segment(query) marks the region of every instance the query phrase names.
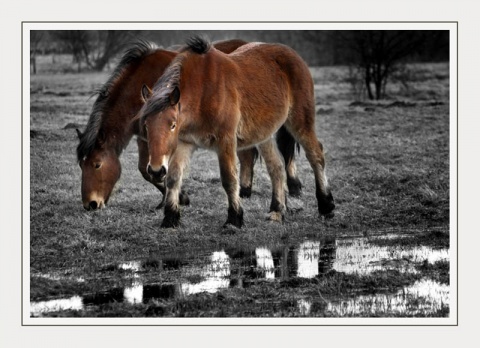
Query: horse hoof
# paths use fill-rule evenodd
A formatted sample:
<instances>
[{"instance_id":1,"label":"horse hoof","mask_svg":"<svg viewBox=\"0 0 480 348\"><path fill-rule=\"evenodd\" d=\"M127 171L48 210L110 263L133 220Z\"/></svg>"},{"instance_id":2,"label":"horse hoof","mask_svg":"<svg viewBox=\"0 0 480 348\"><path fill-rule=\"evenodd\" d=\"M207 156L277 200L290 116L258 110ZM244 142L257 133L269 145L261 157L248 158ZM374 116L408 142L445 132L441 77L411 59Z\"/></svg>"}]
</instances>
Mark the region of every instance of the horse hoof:
<instances>
[{"instance_id":1,"label":"horse hoof","mask_svg":"<svg viewBox=\"0 0 480 348\"><path fill-rule=\"evenodd\" d=\"M164 218L161 225L161 228L175 228L179 226L180 224L180 212L177 210L172 209L167 205L165 208L164 214Z\"/></svg>"},{"instance_id":2,"label":"horse hoof","mask_svg":"<svg viewBox=\"0 0 480 348\"><path fill-rule=\"evenodd\" d=\"M164 218L160 227L163 229L164 228L177 228L179 225L179 221L176 222L169 219Z\"/></svg>"},{"instance_id":3,"label":"horse hoof","mask_svg":"<svg viewBox=\"0 0 480 348\"><path fill-rule=\"evenodd\" d=\"M225 229L234 228L242 229L240 228L243 226L243 222L239 224L234 223L227 220L223 225L224 230Z\"/></svg>"},{"instance_id":4,"label":"horse hoof","mask_svg":"<svg viewBox=\"0 0 480 348\"><path fill-rule=\"evenodd\" d=\"M329 201L331 202L326 202L326 203L319 206L319 213L324 216L330 214L334 214L332 213L335 208L335 203L334 205L333 201Z\"/></svg>"},{"instance_id":5,"label":"horse hoof","mask_svg":"<svg viewBox=\"0 0 480 348\"><path fill-rule=\"evenodd\" d=\"M332 195L330 191L326 196L317 193L318 207L319 214L325 216L331 214L335 208L334 200Z\"/></svg>"},{"instance_id":6,"label":"horse hoof","mask_svg":"<svg viewBox=\"0 0 480 348\"><path fill-rule=\"evenodd\" d=\"M267 220L278 222L283 222L284 220L284 215L280 212L271 211L268 215Z\"/></svg>"},{"instance_id":7,"label":"horse hoof","mask_svg":"<svg viewBox=\"0 0 480 348\"><path fill-rule=\"evenodd\" d=\"M302 185L299 179L297 178L287 178L287 185L290 197L300 197L302 194Z\"/></svg>"},{"instance_id":8,"label":"horse hoof","mask_svg":"<svg viewBox=\"0 0 480 348\"><path fill-rule=\"evenodd\" d=\"M239 194L241 198L250 198L252 193L252 188L250 187L241 187L240 190L240 194Z\"/></svg>"},{"instance_id":9,"label":"horse hoof","mask_svg":"<svg viewBox=\"0 0 480 348\"><path fill-rule=\"evenodd\" d=\"M325 220L332 219L335 215L335 214L332 210L332 212L322 215L325 219Z\"/></svg>"},{"instance_id":10,"label":"horse hoof","mask_svg":"<svg viewBox=\"0 0 480 348\"><path fill-rule=\"evenodd\" d=\"M244 225L243 216L243 211L242 207L238 212L233 209L234 208L229 208L228 211L228 216L227 220L223 226L226 227L230 224L238 228L240 228Z\"/></svg>"},{"instance_id":11,"label":"horse hoof","mask_svg":"<svg viewBox=\"0 0 480 348\"><path fill-rule=\"evenodd\" d=\"M298 198L302 196L302 192L300 188L300 190L293 190L289 189L289 196L296 198Z\"/></svg>"},{"instance_id":12,"label":"horse hoof","mask_svg":"<svg viewBox=\"0 0 480 348\"><path fill-rule=\"evenodd\" d=\"M190 200L188 194L182 191L179 195L179 204L184 206L188 206L190 204Z\"/></svg>"}]
</instances>

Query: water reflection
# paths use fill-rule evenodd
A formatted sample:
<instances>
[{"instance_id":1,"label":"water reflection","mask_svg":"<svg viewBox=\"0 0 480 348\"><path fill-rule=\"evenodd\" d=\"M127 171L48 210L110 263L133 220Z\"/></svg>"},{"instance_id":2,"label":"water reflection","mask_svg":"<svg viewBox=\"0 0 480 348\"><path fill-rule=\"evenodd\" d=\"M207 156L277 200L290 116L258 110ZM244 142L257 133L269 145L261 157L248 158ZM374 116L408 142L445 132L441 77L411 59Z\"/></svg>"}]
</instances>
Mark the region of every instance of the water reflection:
<instances>
[{"instance_id":1,"label":"water reflection","mask_svg":"<svg viewBox=\"0 0 480 348\"><path fill-rule=\"evenodd\" d=\"M311 302L305 299L300 299L297 303L299 313L301 314L299 315L308 316L310 313L312 304L311 303Z\"/></svg>"},{"instance_id":2,"label":"water reflection","mask_svg":"<svg viewBox=\"0 0 480 348\"><path fill-rule=\"evenodd\" d=\"M383 246L370 244L368 238L346 239L325 238L321 240L306 240L295 246L269 248L264 246L249 250L219 250L200 256L183 258L168 256L146 261L131 261L118 264L116 268L127 272L132 282L129 286L114 288L107 291L68 298L45 301L31 302L30 312L32 316L38 316L46 312L65 310L80 310L108 303L119 302L134 304L147 303L152 300L179 298L203 292L213 293L233 287L244 288L261 279L272 280L285 280L293 277L306 278L313 278L333 270L337 272L365 274L376 270L395 269L405 272L416 272L414 265L425 261L432 262L449 259L449 250L434 250L425 246L417 247ZM359 295L340 301L327 301L322 298L322 308L336 316L344 316L368 314L380 314L386 311L412 314L441 309L449 303L449 287L429 281L421 281L394 294ZM297 301L297 310L300 315L308 316L312 310L312 301L305 299ZM424 299L415 303L414 299Z\"/></svg>"},{"instance_id":3,"label":"water reflection","mask_svg":"<svg viewBox=\"0 0 480 348\"><path fill-rule=\"evenodd\" d=\"M326 310L336 316L342 317L363 315L361 316L384 315L386 314L407 316L426 315L449 308L449 286L429 280L416 281L412 286L406 287L394 294L384 294L362 295L356 296L352 298L336 302L329 302Z\"/></svg>"},{"instance_id":4,"label":"water reflection","mask_svg":"<svg viewBox=\"0 0 480 348\"><path fill-rule=\"evenodd\" d=\"M270 250L266 248L256 248L255 252L256 258L257 267L259 271L259 275L263 270L263 276L267 279L273 279L275 278L274 265L272 254Z\"/></svg>"},{"instance_id":5,"label":"water reflection","mask_svg":"<svg viewBox=\"0 0 480 348\"><path fill-rule=\"evenodd\" d=\"M131 287L127 287L124 289L123 296L126 302L133 304L138 303L142 303L143 299L143 284L139 282L135 282Z\"/></svg>"},{"instance_id":6,"label":"water reflection","mask_svg":"<svg viewBox=\"0 0 480 348\"><path fill-rule=\"evenodd\" d=\"M38 314L44 312L50 312L64 310L81 310L85 308L82 301L82 297L78 296L72 296L74 297L63 299L58 299L46 301L32 302L30 304L30 311L32 315Z\"/></svg>"},{"instance_id":7,"label":"water reflection","mask_svg":"<svg viewBox=\"0 0 480 348\"><path fill-rule=\"evenodd\" d=\"M204 280L198 283L193 284L190 282L183 282L180 286L181 295L188 295L203 292L213 293L223 288L228 288L230 281L230 261L228 256L223 250L218 252L214 252L210 257L210 261L204 268L199 270L199 274L203 276Z\"/></svg>"},{"instance_id":8,"label":"water reflection","mask_svg":"<svg viewBox=\"0 0 480 348\"><path fill-rule=\"evenodd\" d=\"M434 249L424 246L419 246L412 248L406 248L400 245L384 246L379 246L369 243L367 238L359 238L357 239L336 240L336 248L335 257L333 261L332 268L339 272L350 273L367 274L375 271L389 269L396 269L400 271L416 273L415 264L421 262L426 261L433 263L442 260L449 260L449 249Z\"/></svg>"},{"instance_id":9,"label":"water reflection","mask_svg":"<svg viewBox=\"0 0 480 348\"><path fill-rule=\"evenodd\" d=\"M306 241L300 245L297 251L297 276L304 278L313 278L319 274L320 244L320 242Z\"/></svg>"}]
</instances>

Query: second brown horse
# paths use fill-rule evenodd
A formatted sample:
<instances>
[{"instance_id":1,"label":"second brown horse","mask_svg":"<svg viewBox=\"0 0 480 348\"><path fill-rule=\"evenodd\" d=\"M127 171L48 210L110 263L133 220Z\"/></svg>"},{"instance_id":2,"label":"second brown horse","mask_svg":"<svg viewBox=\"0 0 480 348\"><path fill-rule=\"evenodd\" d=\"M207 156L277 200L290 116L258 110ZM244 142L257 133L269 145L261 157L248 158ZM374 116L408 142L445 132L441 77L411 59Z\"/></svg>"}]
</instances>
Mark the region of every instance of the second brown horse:
<instances>
[{"instance_id":1,"label":"second brown horse","mask_svg":"<svg viewBox=\"0 0 480 348\"><path fill-rule=\"evenodd\" d=\"M313 81L307 66L298 54L289 47L278 44L250 43L242 46L230 54L226 54L212 47L209 42L199 37L193 37L187 42L187 46L177 55L156 84L152 93L146 86L142 89L146 103L139 114L148 142L150 158L148 170L159 183L166 179L167 193L164 218L161 227L177 227L180 222L179 194L184 170L193 151L200 146L217 152L222 183L228 198L228 215L225 225L231 224L238 227L243 226L243 210L239 196L239 183L236 165L237 151L257 147L265 161L271 179L273 191L270 212L271 220L282 220L286 209L284 189L285 175L276 144L272 137L283 126L300 143L314 172L319 214L330 215L335 207L327 182L323 149L315 134L315 105Z\"/></svg>"}]
</instances>

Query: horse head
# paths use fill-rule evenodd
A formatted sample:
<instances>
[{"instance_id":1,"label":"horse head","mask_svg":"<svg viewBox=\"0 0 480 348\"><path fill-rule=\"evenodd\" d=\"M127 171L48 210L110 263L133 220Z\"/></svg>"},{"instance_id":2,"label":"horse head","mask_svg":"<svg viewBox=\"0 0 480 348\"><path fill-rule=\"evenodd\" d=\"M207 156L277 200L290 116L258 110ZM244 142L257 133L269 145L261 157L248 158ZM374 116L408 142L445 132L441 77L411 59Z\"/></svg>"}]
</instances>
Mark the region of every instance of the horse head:
<instances>
[{"instance_id":1,"label":"horse head","mask_svg":"<svg viewBox=\"0 0 480 348\"><path fill-rule=\"evenodd\" d=\"M83 205L86 210L96 210L104 207L108 200L113 189L121 174L121 165L118 156L113 148L106 147L104 137L100 134L94 146L90 152L79 159L79 164L82 171L82 183L81 187L82 201ZM77 130L81 142L83 134Z\"/></svg>"},{"instance_id":2,"label":"horse head","mask_svg":"<svg viewBox=\"0 0 480 348\"><path fill-rule=\"evenodd\" d=\"M160 183L164 182L168 169L170 159L176 149L178 141L178 116L180 109L179 101L180 99L180 91L178 87L171 88L167 86L167 92L162 91L160 99L155 94L152 98L152 91L145 86L142 89L142 96L145 100L145 104L141 112L141 124L147 140L149 149L149 161L147 167L147 171L155 182Z\"/></svg>"}]
</instances>

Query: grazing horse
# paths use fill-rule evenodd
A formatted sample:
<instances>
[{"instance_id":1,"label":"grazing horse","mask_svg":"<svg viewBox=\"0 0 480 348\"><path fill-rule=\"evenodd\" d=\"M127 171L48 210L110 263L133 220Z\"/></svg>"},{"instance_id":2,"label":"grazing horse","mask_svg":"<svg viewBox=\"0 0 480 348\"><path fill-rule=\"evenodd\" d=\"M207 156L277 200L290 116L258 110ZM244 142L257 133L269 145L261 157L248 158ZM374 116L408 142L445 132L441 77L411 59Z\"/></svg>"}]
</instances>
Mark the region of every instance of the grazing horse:
<instances>
[{"instance_id":1,"label":"grazing horse","mask_svg":"<svg viewBox=\"0 0 480 348\"><path fill-rule=\"evenodd\" d=\"M100 89L85 130L83 133L77 130L80 142L77 148L77 158L82 171L82 183L81 188L83 205L86 210L101 208L107 203L114 186L120 177L121 169L119 157L133 135L139 135L138 122L131 122L143 104L140 92L142 85L153 86L177 53L157 48L154 44L144 41L140 41L128 49L125 53L109 79ZM296 176L293 151L295 147L293 138L286 137L279 132L278 139L285 148L282 153L285 159L287 174L290 181L290 194L300 194L301 183ZM253 167L256 156L255 151L246 151L239 155L241 162L242 184L242 196L250 196L253 173ZM157 208L162 207L165 199L165 189L164 185L153 180L151 175L147 173L148 153L147 143L140 137L137 138L139 156L138 167L143 177L157 187L163 193L163 199ZM240 40L228 40L215 43L215 47L222 52L229 53L247 42ZM180 192L180 204L188 204L189 200L188 195Z\"/></svg>"},{"instance_id":2,"label":"grazing horse","mask_svg":"<svg viewBox=\"0 0 480 348\"><path fill-rule=\"evenodd\" d=\"M167 192L164 218L161 227L177 227L180 222L180 211L178 197L181 187L183 172L193 151L199 147L215 151L218 156L222 184L228 198L228 215L225 225L231 224L240 228L243 224L243 210L239 196L239 186L236 165L236 151L257 147L265 161L271 179L273 191L269 217L273 220L282 220L286 209L284 188L285 174L273 135L284 125L287 130L303 148L315 175L316 193L319 214L330 216L335 206L327 182L323 149L315 134L315 106L313 82L307 65L295 51L281 44L251 43L242 46L230 54L226 54L212 47L210 43L200 37L193 37L174 59L151 91L147 87L141 88L146 102L139 114L148 142L150 158L148 170L159 183L166 180Z\"/></svg>"}]
</instances>

